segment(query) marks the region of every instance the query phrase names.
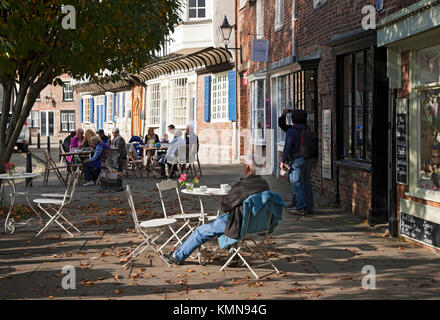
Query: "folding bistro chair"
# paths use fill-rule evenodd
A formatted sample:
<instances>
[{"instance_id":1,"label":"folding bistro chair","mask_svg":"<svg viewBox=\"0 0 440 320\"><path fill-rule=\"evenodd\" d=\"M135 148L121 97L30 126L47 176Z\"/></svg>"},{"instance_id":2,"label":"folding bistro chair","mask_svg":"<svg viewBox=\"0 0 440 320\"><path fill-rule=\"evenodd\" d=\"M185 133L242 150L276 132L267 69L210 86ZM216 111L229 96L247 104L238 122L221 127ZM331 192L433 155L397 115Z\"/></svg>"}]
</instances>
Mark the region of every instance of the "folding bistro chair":
<instances>
[{"instance_id":1,"label":"folding bistro chair","mask_svg":"<svg viewBox=\"0 0 440 320\"><path fill-rule=\"evenodd\" d=\"M182 173L182 167L186 165L187 144L183 144L178 146L178 151L177 156L172 158L173 159L166 158L166 162L171 165L171 169L168 170L168 173L167 178L169 179L173 171L175 166L177 166L179 171L180 176Z\"/></svg>"},{"instance_id":2,"label":"folding bistro chair","mask_svg":"<svg viewBox=\"0 0 440 320\"><path fill-rule=\"evenodd\" d=\"M205 216L203 217L201 212L197 213L185 213L183 207L178 187L176 180L165 180L160 183L157 183L156 185L158 189L163 210L165 216L167 214L166 207L164 202L163 193L165 191L170 191L175 190L179 204L180 208L180 212L169 217L176 219L184 224L176 231L176 236L187 228L188 230L180 239L181 242L194 231L200 225L210 221L215 220L218 216L208 216L205 212ZM175 248L179 243L179 242L174 245Z\"/></svg>"},{"instance_id":3,"label":"folding bistro chair","mask_svg":"<svg viewBox=\"0 0 440 320\"><path fill-rule=\"evenodd\" d=\"M45 171L44 173L43 186L47 186L49 177L50 171L54 171L59 181L64 185L66 185L66 182L61 173L60 170L66 168L66 166L57 166L50 154L47 150L44 150L44 152L46 163Z\"/></svg>"},{"instance_id":4,"label":"folding bistro chair","mask_svg":"<svg viewBox=\"0 0 440 320\"><path fill-rule=\"evenodd\" d=\"M277 194L269 191L263 191L274 194L281 200L274 205L272 204L262 208L257 212L251 212L255 210L248 206L249 211L244 208L247 205L252 205L252 201L248 201L252 196L245 200L243 204L243 217L241 233L241 238L232 245L232 243L230 250L231 255L225 264L221 267L220 271L223 271L233 260L237 255L241 260L256 278L259 279L259 277L253 268L255 268L266 265L271 265L278 275L279 271L268 256L267 253L270 249L270 234L271 234L281 218L282 213L285 209L285 204L281 197ZM265 262L257 265L252 266L247 262L245 258L241 253L244 249L248 249L251 257L258 254L262 256ZM219 239L219 243L221 238L231 239L223 235ZM257 243L257 238L262 239ZM278 211L276 215L274 208ZM249 244L253 245L253 249Z\"/></svg>"},{"instance_id":5,"label":"folding bistro chair","mask_svg":"<svg viewBox=\"0 0 440 320\"><path fill-rule=\"evenodd\" d=\"M198 145L196 144L189 144L188 143L186 152L187 152L186 163L188 166L186 169L186 174L191 168L194 176L198 175L197 174L197 171L195 165L196 160L197 162L197 149Z\"/></svg>"},{"instance_id":6,"label":"folding bistro chair","mask_svg":"<svg viewBox=\"0 0 440 320\"><path fill-rule=\"evenodd\" d=\"M44 194L41 196L46 196L47 198L34 199L33 202L50 218L43 228L39 231L35 237L37 237L48 229L52 223L56 222L55 223L59 226L67 233L73 238L73 234L67 229L72 228L79 233L81 231L73 225L64 215L67 208L71 203L73 199L74 192L79 180L79 173L75 171L69 178L66 190L62 198L61 199L59 194ZM67 228L59 221L57 221L61 218L66 225L67 223ZM53 214L49 213L49 211L54 212Z\"/></svg>"},{"instance_id":7,"label":"folding bistro chair","mask_svg":"<svg viewBox=\"0 0 440 320\"><path fill-rule=\"evenodd\" d=\"M124 265L124 267L128 265L128 263L132 262L146 249L147 249L150 245L159 257L162 252L163 247L173 238L178 238L171 226L178 221L173 218L168 218L165 211L164 214L164 218L160 218L139 222L131 192L130 186L128 184L126 187L126 193L127 197L132 213L133 221L134 219L135 229L142 241L130 254L127 258L130 259ZM159 246L156 242L167 230L171 231L172 235L166 242L159 247ZM146 232L151 229L150 233Z\"/></svg>"},{"instance_id":8,"label":"folding bistro chair","mask_svg":"<svg viewBox=\"0 0 440 320\"><path fill-rule=\"evenodd\" d=\"M143 160L138 158L138 156L136 152L135 151L136 155L135 157L134 154L129 151L129 148L127 144L126 147L127 158L126 165L126 174L128 178L128 171L130 168L135 176L137 171L141 177L143 177L142 173L143 165ZM134 148L132 144L131 147L133 147Z\"/></svg>"}]
</instances>

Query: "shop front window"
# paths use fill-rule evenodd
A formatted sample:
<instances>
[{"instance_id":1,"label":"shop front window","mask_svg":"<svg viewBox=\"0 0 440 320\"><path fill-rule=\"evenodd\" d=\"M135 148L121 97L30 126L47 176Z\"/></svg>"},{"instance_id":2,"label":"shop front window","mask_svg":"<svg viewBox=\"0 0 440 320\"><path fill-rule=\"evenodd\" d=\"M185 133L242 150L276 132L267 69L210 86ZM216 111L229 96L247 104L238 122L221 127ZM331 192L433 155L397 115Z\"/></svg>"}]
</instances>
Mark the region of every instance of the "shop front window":
<instances>
[{"instance_id":1,"label":"shop front window","mask_svg":"<svg viewBox=\"0 0 440 320\"><path fill-rule=\"evenodd\" d=\"M420 173L418 187L431 190L440 191L440 186L439 182L440 178L440 117L439 113L440 95L440 89L428 90L421 91L419 95L421 128L420 133Z\"/></svg>"},{"instance_id":2,"label":"shop front window","mask_svg":"<svg viewBox=\"0 0 440 320\"><path fill-rule=\"evenodd\" d=\"M372 135L373 83L373 63L374 59L372 50L366 50L344 56L340 58L342 68L340 75L342 82L340 89L342 92L341 106L343 130L343 147L342 154L345 159L350 159L371 162Z\"/></svg>"},{"instance_id":3,"label":"shop front window","mask_svg":"<svg viewBox=\"0 0 440 320\"><path fill-rule=\"evenodd\" d=\"M435 83L440 84L440 45L427 48L417 51L417 68L416 72L417 74L417 78L416 85L421 86Z\"/></svg>"},{"instance_id":4,"label":"shop front window","mask_svg":"<svg viewBox=\"0 0 440 320\"><path fill-rule=\"evenodd\" d=\"M265 138L265 125L266 121L265 116L265 81L266 80L262 79L251 82L251 131L252 139L254 143L263 143Z\"/></svg>"}]
</instances>

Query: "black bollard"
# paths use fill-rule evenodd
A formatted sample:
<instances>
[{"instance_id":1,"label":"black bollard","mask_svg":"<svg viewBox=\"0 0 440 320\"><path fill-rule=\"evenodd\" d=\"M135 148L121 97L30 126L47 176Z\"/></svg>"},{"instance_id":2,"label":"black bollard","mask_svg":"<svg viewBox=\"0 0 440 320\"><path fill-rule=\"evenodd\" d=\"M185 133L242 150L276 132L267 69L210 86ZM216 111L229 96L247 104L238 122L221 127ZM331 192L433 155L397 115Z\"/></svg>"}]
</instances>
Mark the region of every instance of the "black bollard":
<instances>
[{"instance_id":1,"label":"black bollard","mask_svg":"<svg viewBox=\"0 0 440 320\"><path fill-rule=\"evenodd\" d=\"M41 148L40 137L40 133L38 133L37 136L37 149L40 149Z\"/></svg>"},{"instance_id":2,"label":"black bollard","mask_svg":"<svg viewBox=\"0 0 440 320\"><path fill-rule=\"evenodd\" d=\"M47 136L47 149L50 154L50 136Z\"/></svg>"},{"instance_id":3,"label":"black bollard","mask_svg":"<svg viewBox=\"0 0 440 320\"><path fill-rule=\"evenodd\" d=\"M29 132L29 138L28 145L32 145L32 134L30 130Z\"/></svg>"},{"instance_id":4,"label":"black bollard","mask_svg":"<svg viewBox=\"0 0 440 320\"><path fill-rule=\"evenodd\" d=\"M59 141L59 161L61 161L61 152L62 154L64 150L62 148L63 143L61 139Z\"/></svg>"},{"instance_id":5,"label":"black bollard","mask_svg":"<svg viewBox=\"0 0 440 320\"><path fill-rule=\"evenodd\" d=\"M27 152L26 167L26 173L32 173L32 156L31 152ZM26 178L26 185L28 188L29 184L32 188L32 178Z\"/></svg>"}]
</instances>

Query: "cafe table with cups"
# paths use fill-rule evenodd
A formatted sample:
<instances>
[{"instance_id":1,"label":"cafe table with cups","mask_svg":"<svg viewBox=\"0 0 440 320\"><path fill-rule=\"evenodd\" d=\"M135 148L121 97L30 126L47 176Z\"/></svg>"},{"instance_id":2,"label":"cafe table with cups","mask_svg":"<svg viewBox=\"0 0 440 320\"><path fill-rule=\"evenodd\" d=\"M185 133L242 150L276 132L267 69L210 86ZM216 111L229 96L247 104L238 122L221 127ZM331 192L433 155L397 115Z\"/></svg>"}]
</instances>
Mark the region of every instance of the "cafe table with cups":
<instances>
[{"instance_id":1,"label":"cafe table with cups","mask_svg":"<svg viewBox=\"0 0 440 320\"><path fill-rule=\"evenodd\" d=\"M228 194L231 189L231 186L227 184L220 184L220 187L214 188L215 187L210 187L203 185L197 188L192 188L194 189L189 188L180 190L182 193L187 194L197 195L199 198L201 209L201 216L205 218L205 211L204 209L202 197L211 196L216 196L220 197ZM217 216L219 216L220 212L220 205L217 211Z\"/></svg>"}]
</instances>

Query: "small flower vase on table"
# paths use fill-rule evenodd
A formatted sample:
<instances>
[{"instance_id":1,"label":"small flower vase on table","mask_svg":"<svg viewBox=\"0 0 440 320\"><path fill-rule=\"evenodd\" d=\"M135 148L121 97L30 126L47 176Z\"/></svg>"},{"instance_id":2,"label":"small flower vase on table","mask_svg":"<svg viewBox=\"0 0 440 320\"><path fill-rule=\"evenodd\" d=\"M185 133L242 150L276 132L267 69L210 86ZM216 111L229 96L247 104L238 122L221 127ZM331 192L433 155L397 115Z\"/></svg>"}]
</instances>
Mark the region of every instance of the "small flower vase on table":
<instances>
[{"instance_id":1,"label":"small flower vase on table","mask_svg":"<svg viewBox=\"0 0 440 320\"><path fill-rule=\"evenodd\" d=\"M12 176L14 174L15 170L15 168L16 168L14 163L7 163L5 167L5 170L9 176Z\"/></svg>"},{"instance_id":2,"label":"small flower vase on table","mask_svg":"<svg viewBox=\"0 0 440 320\"><path fill-rule=\"evenodd\" d=\"M178 180L178 183L179 181L181 187L186 186L186 188L188 191L189 192L193 192L195 183L196 184L199 183L199 177L197 176L194 178L192 182L188 182L187 175L188 174L182 174Z\"/></svg>"}]
</instances>

